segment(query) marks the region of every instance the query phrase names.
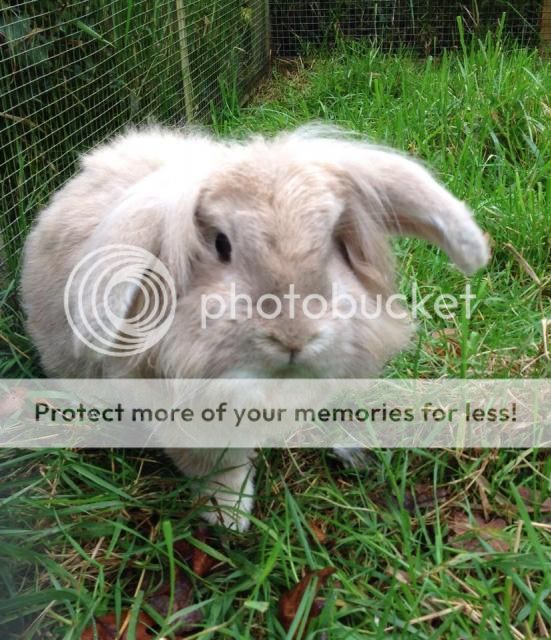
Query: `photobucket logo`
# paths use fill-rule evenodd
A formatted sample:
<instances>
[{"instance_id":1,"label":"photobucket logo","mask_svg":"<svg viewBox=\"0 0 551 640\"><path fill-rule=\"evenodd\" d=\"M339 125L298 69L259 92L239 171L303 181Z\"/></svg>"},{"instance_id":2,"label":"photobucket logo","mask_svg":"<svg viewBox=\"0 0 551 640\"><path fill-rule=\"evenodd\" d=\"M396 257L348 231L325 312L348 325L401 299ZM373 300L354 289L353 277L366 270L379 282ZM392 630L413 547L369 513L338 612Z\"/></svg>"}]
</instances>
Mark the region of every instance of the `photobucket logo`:
<instances>
[{"instance_id":1,"label":"photobucket logo","mask_svg":"<svg viewBox=\"0 0 551 640\"><path fill-rule=\"evenodd\" d=\"M67 281L64 292L64 307L66 316L72 330L79 340L95 351L107 356L126 357L136 355L145 351L162 339L172 324L176 306L176 292L174 282L166 267L155 255L135 245L114 244L102 247L85 255L72 271Z\"/></svg>"},{"instance_id":2,"label":"photobucket logo","mask_svg":"<svg viewBox=\"0 0 551 640\"><path fill-rule=\"evenodd\" d=\"M331 299L329 300L318 294L310 294L304 297L296 293L294 284L290 284L288 292L281 296L267 293L261 296L255 301L247 294L238 292L235 283L231 283L229 295L223 296L219 294L203 294L201 298L201 325L204 330L210 321L225 318L236 320L257 317L271 321L284 313L286 318L294 319L299 308L300 316L315 320L329 316L333 319L346 320L358 316L368 319L376 319L384 315L393 319L401 320L437 317L446 320L454 318L458 311L468 319L472 316L473 302L476 298L467 282L464 292L458 295L428 293L423 296L416 283L412 285L410 296L401 293L397 293L387 297L378 294L374 296L365 294L357 297L342 292L337 284L333 282Z\"/></svg>"}]
</instances>

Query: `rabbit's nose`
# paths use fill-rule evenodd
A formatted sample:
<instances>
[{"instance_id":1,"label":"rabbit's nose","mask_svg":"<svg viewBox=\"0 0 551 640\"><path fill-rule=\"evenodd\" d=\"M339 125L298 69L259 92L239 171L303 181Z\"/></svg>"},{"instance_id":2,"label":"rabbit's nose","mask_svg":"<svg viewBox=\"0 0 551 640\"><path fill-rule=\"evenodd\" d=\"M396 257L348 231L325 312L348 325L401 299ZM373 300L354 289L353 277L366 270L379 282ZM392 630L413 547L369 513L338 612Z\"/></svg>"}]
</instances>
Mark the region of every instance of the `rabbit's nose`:
<instances>
[{"instance_id":1,"label":"rabbit's nose","mask_svg":"<svg viewBox=\"0 0 551 640\"><path fill-rule=\"evenodd\" d=\"M304 348L317 337L317 333L311 333L307 335L294 335L282 332L273 331L267 334L267 339L272 343L276 345L283 350L288 352L290 357L290 361L294 362L297 357Z\"/></svg>"}]
</instances>

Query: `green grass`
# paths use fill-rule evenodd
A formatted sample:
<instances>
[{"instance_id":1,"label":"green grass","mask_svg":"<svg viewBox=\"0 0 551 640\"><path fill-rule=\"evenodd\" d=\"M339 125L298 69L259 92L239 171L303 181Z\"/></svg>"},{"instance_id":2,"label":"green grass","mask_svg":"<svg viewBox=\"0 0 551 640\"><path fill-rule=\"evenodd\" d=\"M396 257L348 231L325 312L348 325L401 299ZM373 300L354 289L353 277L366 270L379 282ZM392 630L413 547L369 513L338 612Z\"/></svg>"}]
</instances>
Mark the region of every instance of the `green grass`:
<instances>
[{"instance_id":1,"label":"green grass","mask_svg":"<svg viewBox=\"0 0 551 640\"><path fill-rule=\"evenodd\" d=\"M215 547L226 561L206 579L194 579L194 602L204 602L204 638L286 638L276 615L278 597L300 579L302 569L337 568L323 594L327 599L322 615L309 627L309 638L538 638L551 632L551 525L548 514L526 502L524 489L541 501L551 494L551 460L545 451L374 451L368 471L345 470L329 453L265 451L258 457L257 504L250 532L237 535L218 530ZM223 135L244 135L252 131L273 132L318 118L361 131L373 139L413 153L434 168L449 187L472 206L479 221L493 239L493 259L488 269L470 280L479 302L472 320L420 322L418 344L388 366L387 376L541 377L549 375L549 360L544 351L542 319L550 316L551 140L551 64L523 50L505 52L489 40L454 56L418 61L404 55L386 56L355 45L342 46L334 55L276 67L273 78L249 107L239 109L231 99L213 127ZM182 564L173 551L173 542L191 537L201 511L188 482L171 470L161 452L82 451L0 451L0 595L0 623L6 626L2 638L77 639L93 617L127 608L168 581L172 564ZM438 251L417 241L403 240L395 245L403 291L415 280L423 292L460 292L466 281ZM28 375L38 371L15 308L6 306L0 333L3 343L2 375ZM503 519L498 528L503 551L496 552L488 538L469 550L452 546L454 520L463 515ZM326 529L326 539L320 543L310 530L311 524Z\"/></svg>"}]
</instances>

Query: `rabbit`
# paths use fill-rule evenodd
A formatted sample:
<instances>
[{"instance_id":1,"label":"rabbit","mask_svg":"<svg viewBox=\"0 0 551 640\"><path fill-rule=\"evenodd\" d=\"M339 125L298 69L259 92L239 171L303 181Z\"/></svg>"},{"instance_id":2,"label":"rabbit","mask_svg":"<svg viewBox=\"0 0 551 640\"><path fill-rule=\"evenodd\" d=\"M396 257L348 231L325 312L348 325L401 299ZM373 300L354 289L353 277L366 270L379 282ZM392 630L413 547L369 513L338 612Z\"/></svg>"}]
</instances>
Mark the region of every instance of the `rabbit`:
<instances>
[{"instance_id":1,"label":"rabbit","mask_svg":"<svg viewBox=\"0 0 551 640\"><path fill-rule=\"evenodd\" d=\"M325 295L331 308L332 285L354 297L389 299L395 291L395 272L389 237L404 234L424 239L440 247L463 272L470 274L487 264L489 245L466 205L446 190L418 161L337 130L311 126L268 138L257 135L243 141L224 141L193 131L156 127L130 130L83 156L79 173L64 186L38 216L24 247L21 290L28 330L47 374L56 377L218 378L244 375L268 377L285 368L332 378L377 376L387 361L409 345L415 327L410 319L383 311L375 318L334 319L329 313L314 320L298 315L292 319L284 312L274 319L220 316L201 326L200 309L205 293L228 297L232 282L255 300L267 293L281 297L292 283L298 293ZM99 352L91 342L77 338L65 313L64 290L71 271L86 254L114 244L131 245L147 250L165 265L175 284L175 314L165 335L143 352L122 358ZM202 489L214 506L205 513L206 519L240 530L248 528L254 493L254 450L173 449L168 452L185 475L208 478ZM121 318L139 305L140 289L130 283L109 299ZM354 452L339 451L345 459L354 460Z\"/></svg>"}]
</instances>

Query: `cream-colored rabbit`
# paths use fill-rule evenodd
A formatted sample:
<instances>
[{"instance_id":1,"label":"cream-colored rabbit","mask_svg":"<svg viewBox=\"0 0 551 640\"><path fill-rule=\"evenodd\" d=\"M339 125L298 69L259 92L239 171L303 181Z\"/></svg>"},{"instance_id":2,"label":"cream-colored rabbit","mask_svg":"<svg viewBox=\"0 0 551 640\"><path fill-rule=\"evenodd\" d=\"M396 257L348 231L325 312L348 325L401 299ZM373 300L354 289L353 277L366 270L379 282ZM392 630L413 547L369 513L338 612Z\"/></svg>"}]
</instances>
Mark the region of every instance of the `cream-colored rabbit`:
<instances>
[{"instance_id":1,"label":"cream-colored rabbit","mask_svg":"<svg viewBox=\"0 0 551 640\"><path fill-rule=\"evenodd\" d=\"M21 289L30 331L45 370L51 376L202 378L247 375L269 376L288 367L300 367L301 375L332 377L372 377L379 372L387 360L408 344L413 326L382 311L376 318L359 315L343 320L330 312L336 289L358 299L389 298L394 292L394 268L387 238L394 233L421 237L441 247L464 272L470 273L487 263L488 245L466 206L440 185L421 165L399 154L314 127L268 139L256 138L243 142L220 142L205 136L156 128L128 133L84 156L79 174L62 188L40 215L26 243ZM134 245L153 253L167 268L176 284L176 314L165 337L142 353L123 358L103 354L76 338L64 311L64 292L68 277L82 258L101 247L115 244ZM228 452L183 449L170 451L178 466L189 476L210 476L205 490L215 495L214 508L206 518L244 529L253 503L252 451L235 450ZM229 297L232 284L255 300L267 293L282 297L292 284L298 295L321 294L328 302L327 313L315 319L282 313L275 319L223 316L201 323L201 302L206 293ZM139 305L140 288L129 285L111 302L123 317Z\"/></svg>"}]
</instances>

